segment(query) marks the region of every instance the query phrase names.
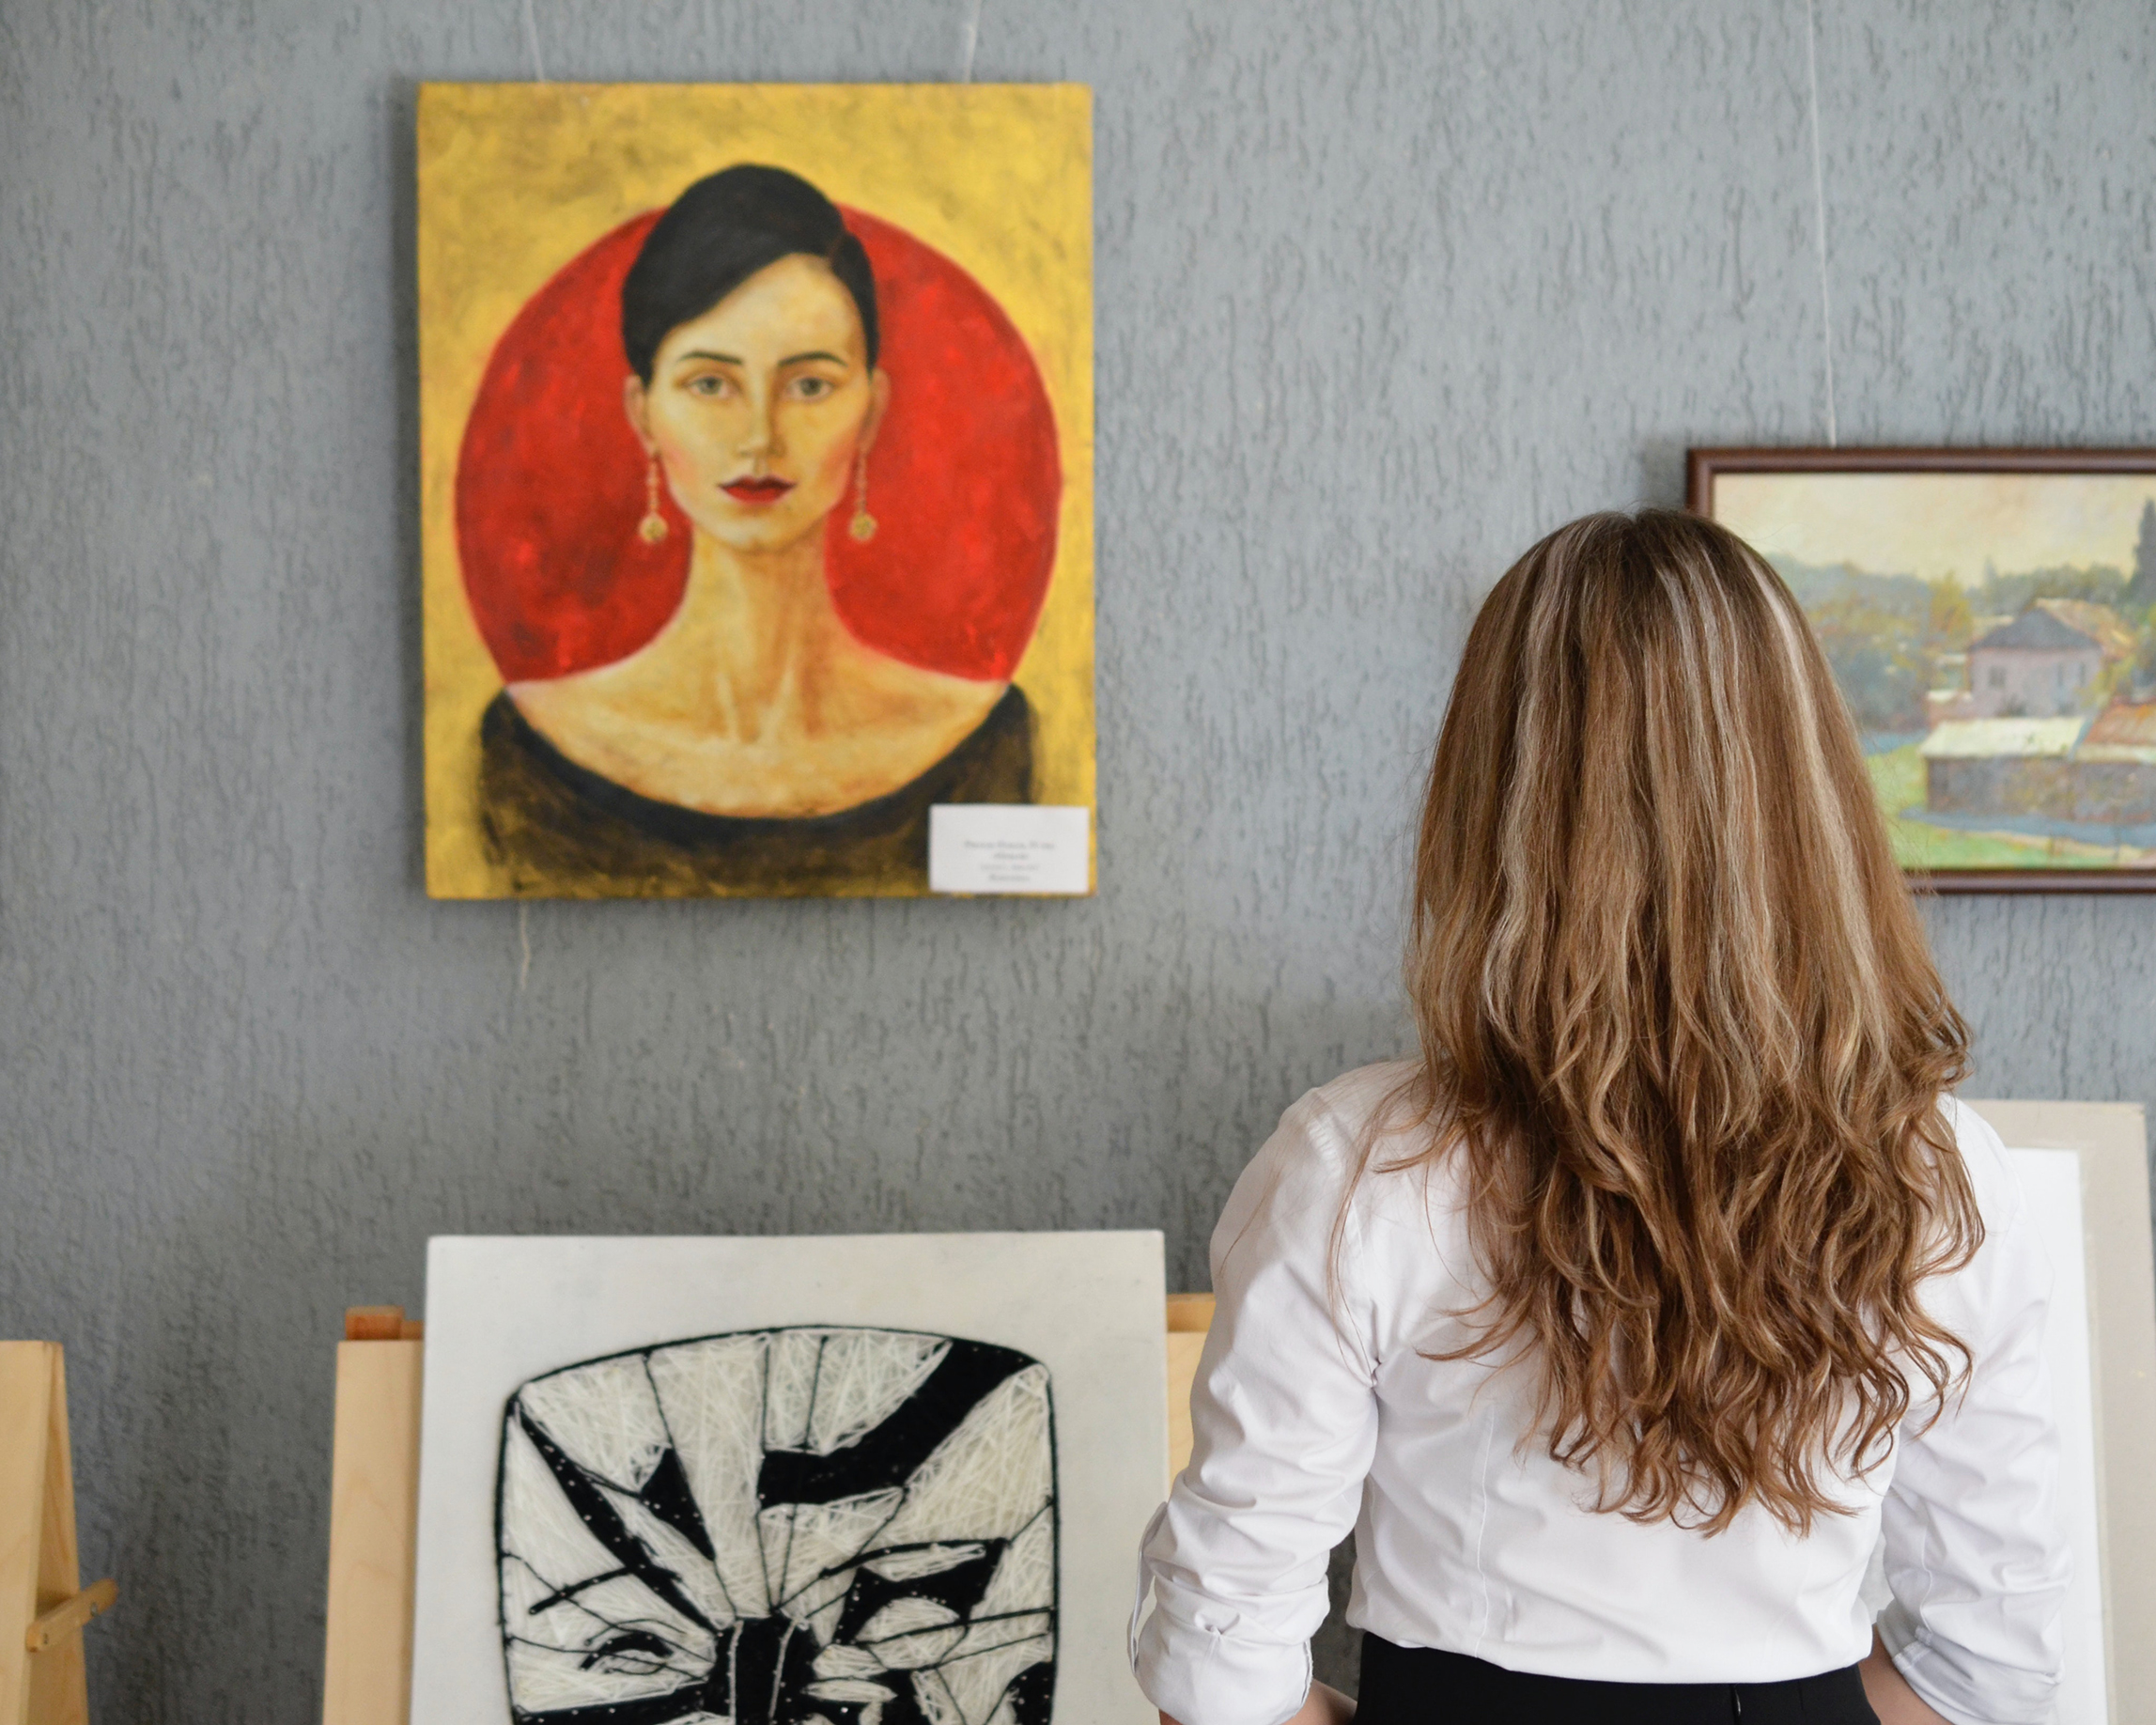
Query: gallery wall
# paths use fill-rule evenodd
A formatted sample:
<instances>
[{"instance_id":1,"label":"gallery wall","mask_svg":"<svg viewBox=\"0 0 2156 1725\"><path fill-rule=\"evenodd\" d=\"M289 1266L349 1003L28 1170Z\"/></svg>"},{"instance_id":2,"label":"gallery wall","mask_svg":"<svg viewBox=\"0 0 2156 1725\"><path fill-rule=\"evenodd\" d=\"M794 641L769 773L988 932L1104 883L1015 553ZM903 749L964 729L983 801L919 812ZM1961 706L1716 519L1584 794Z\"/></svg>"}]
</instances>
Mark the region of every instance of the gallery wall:
<instances>
[{"instance_id":1,"label":"gallery wall","mask_svg":"<svg viewBox=\"0 0 2156 1725\"><path fill-rule=\"evenodd\" d=\"M1302 1088L1404 1046L1395 959L1416 780L1475 599L1530 539L1581 510L1678 499L1688 443L1823 442L1851 443L2156 443L2156 14L2141 0L1819 0L1816 45L1823 294L1805 2L983 0L0 0L0 1096L6 1099L0 1330L68 1345L87 1565L121 1578L121 1608L91 1633L92 1682L103 1714L158 1725L304 1720L318 1704L333 1340L348 1302L419 1303L429 1233L1161 1227L1174 1283L1202 1286L1206 1233L1238 1168ZM421 890L411 114L419 79L944 80L1078 80L1096 92L1100 894L1085 901L436 905ZM2156 1101L2156 898L1951 899L1928 914L1980 1051L1976 1094Z\"/></svg>"}]
</instances>

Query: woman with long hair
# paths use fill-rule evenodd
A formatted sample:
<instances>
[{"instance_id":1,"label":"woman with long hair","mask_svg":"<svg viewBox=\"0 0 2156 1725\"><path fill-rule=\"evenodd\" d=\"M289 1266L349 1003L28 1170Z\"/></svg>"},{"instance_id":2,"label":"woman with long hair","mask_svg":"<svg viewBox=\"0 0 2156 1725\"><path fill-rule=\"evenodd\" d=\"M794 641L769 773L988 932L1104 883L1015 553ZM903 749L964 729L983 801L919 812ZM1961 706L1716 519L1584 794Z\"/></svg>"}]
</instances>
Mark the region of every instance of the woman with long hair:
<instances>
[{"instance_id":1,"label":"woman with long hair","mask_svg":"<svg viewBox=\"0 0 2156 1725\"><path fill-rule=\"evenodd\" d=\"M2056 1450L2040 1347L2050 1277L1995 1134L1948 1094L1967 1068L1967 1034L1935 971L1830 671L1793 598L1758 554L1705 520L1652 511L1585 518L1540 542L1497 583L1472 629L1433 761L1417 850L1406 985L1420 1040L1418 1059L1351 1073L1299 1100L1238 1183L1212 1242L1218 1311L1191 1400L1195 1450L1143 1548L1154 1607L1133 1644L1143 1688L1180 1725L1340 1725L1357 1704L1311 1680L1307 1640L1326 1616L1327 1553L1353 1529L1363 1725L1488 1721L2040 1721L2057 1686L2066 1559L2053 1507ZM1893 1597L1875 1627L1861 1593L1876 1547Z\"/></svg>"}]
</instances>

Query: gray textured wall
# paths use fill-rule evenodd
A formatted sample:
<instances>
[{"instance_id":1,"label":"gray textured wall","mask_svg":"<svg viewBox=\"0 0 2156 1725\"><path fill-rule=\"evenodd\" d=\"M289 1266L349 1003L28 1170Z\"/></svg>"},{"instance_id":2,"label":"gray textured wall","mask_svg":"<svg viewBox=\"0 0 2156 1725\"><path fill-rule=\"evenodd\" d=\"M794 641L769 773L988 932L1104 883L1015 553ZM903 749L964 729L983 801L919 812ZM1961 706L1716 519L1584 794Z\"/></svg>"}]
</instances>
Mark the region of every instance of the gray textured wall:
<instances>
[{"instance_id":1,"label":"gray textured wall","mask_svg":"<svg viewBox=\"0 0 2156 1725\"><path fill-rule=\"evenodd\" d=\"M1101 894L1090 903L535 905L522 985L517 908L429 904L420 890L411 148L414 81L532 74L520 0L0 0L0 1061L7 1107L0 1332L61 1338L70 1349L86 1562L123 1578L124 1606L90 1638L103 1717L216 1723L307 1719L317 1704L333 1340L348 1301L421 1301L422 1240L432 1231L1163 1226L1176 1281L1202 1283L1203 1235L1231 1178L1280 1108L1307 1084L1401 1045L1395 948L1412 787L1474 598L1532 536L1589 507L1677 499L1688 443L1818 441L1825 419L1802 0L1323 5L1319 0L985 0L975 75L1091 83L1097 123ZM1839 428L1845 442L2153 442L2156 14L2144 0L1821 0L1819 70ZM2021 898L1941 903L1932 926L1980 1041L1984 1092L2156 1101L2156 901ZM549 74L600 79L941 79L958 74L970 0L535 0L531 22Z\"/></svg>"}]
</instances>

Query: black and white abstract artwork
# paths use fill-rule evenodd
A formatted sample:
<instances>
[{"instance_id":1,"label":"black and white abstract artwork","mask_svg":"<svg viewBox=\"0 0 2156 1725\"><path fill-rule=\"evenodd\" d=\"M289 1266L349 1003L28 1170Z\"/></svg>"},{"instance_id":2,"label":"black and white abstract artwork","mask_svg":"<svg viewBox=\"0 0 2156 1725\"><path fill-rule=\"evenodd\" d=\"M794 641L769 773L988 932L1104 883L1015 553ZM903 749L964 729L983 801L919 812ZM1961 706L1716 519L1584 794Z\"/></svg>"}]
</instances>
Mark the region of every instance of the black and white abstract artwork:
<instances>
[{"instance_id":1,"label":"black and white abstract artwork","mask_svg":"<svg viewBox=\"0 0 2156 1725\"><path fill-rule=\"evenodd\" d=\"M508 1402L503 1426L496 1511L502 1635L513 1718L530 1725L1046 1725L1051 1716L1056 1649L1057 1502L1052 1391L1047 1368L1024 1353L963 1338L893 1329L800 1326L695 1338L574 1364L524 1383Z\"/></svg>"},{"instance_id":2,"label":"black and white abstract artwork","mask_svg":"<svg viewBox=\"0 0 2156 1725\"><path fill-rule=\"evenodd\" d=\"M443 1236L429 1241L410 1725L1155 1725L1125 1656L1136 1545L1166 1488L1165 1292L1158 1234L1109 1231L822 1236Z\"/></svg>"}]
</instances>

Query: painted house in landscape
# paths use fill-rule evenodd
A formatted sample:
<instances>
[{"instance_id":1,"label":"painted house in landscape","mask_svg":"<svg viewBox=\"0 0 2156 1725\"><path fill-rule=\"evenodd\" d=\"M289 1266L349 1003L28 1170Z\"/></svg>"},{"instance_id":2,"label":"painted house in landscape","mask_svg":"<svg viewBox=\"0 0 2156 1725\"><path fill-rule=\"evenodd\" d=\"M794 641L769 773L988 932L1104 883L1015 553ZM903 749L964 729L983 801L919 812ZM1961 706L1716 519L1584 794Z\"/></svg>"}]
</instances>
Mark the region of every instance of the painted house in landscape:
<instances>
[{"instance_id":1,"label":"painted house in landscape","mask_svg":"<svg viewBox=\"0 0 2156 1725\"><path fill-rule=\"evenodd\" d=\"M2051 717L1991 717L1947 721L1936 725L1917 750L1926 767L1926 809L1935 813L2071 818L2072 753L2088 723L2085 716Z\"/></svg>"},{"instance_id":2,"label":"painted house in landscape","mask_svg":"<svg viewBox=\"0 0 2156 1725\"><path fill-rule=\"evenodd\" d=\"M2076 818L2130 827L2156 823L2156 702L2114 705L2098 714L2076 749L2074 757Z\"/></svg>"},{"instance_id":3,"label":"painted house in landscape","mask_svg":"<svg viewBox=\"0 0 2156 1725\"><path fill-rule=\"evenodd\" d=\"M2086 710L2104 671L2134 657L2139 644L2133 629L2108 605L2065 598L2039 598L2009 621L1989 629L1972 641L1966 652L1966 688L1933 692L1926 703L1933 723L2023 717L2054 717Z\"/></svg>"},{"instance_id":4,"label":"painted house in landscape","mask_svg":"<svg viewBox=\"0 0 2156 1725\"><path fill-rule=\"evenodd\" d=\"M2156 822L2156 703L2133 705L2117 703L2094 715L1983 718L1943 722L1918 747L1926 770L1926 810L1933 813L2135 827Z\"/></svg>"}]
</instances>

